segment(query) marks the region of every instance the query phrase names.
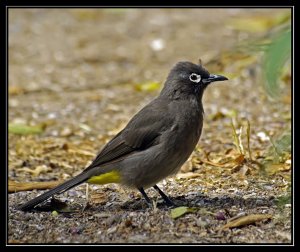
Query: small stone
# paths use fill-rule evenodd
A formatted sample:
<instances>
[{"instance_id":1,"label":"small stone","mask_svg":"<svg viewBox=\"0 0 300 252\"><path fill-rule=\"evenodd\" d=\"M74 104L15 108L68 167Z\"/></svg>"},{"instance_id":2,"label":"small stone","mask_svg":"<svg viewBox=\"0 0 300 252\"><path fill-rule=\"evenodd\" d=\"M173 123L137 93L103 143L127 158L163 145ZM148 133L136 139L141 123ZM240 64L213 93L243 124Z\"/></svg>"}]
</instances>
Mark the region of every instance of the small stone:
<instances>
[{"instance_id":1,"label":"small stone","mask_svg":"<svg viewBox=\"0 0 300 252\"><path fill-rule=\"evenodd\" d=\"M107 230L107 234L109 234L113 233L117 231L117 226L113 226L115 227L112 227Z\"/></svg>"},{"instance_id":2,"label":"small stone","mask_svg":"<svg viewBox=\"0 0 300 252\"><path fill-rule=\"evenodd\" d=\"M215 216L217 220L226 220L225 214L222 212L218 212Z\"/></svg>"},{"instance_id":3,"label":"small stone","mask_svg":"<svg viewBox=\"0 0 300 252\"><path fill-rule=\"evenodd\" d=\"M204 220L201 219L203 218L200 218L196 220L196 224L198 227L202 227L203 228L207 227L208 223Z\"/></svg>"},{"instance_id":4,"label":"small stone","mask_svg":"<svg viewBox=\"0 0 300 252\"><path fill-rule=\"evenodd\" d=\"M262 142L269 141L270 140L269 136L266 136L268 135L264 132L258 132L257 135Z\"/></svg>"},{"instance_id":5,"label":"small stone","mask_svg":"<svg viewBox=\"0 0 300 252\"><path fill-rule=\"evenodd\" d=\"M260 199L258 199L257 201L256 199L256 204L257 206L261 206L264 205L264 201Z\"/></svg>"},{"instance_id":6,"label":"small stone","mask_svg":"<svg viewBox=\"0 0 300 252\"><path fill-rule=\"evenodd\" d=\"M165 41L163 39L159 38L160 39L155 39L151 41L150 45L153 51L160 51L165 48Z\"/></svg>"},{"instance_id":7,"label":"small stone","mask_svg":"<svg viewBox=\"0 0 300 252\"><path fill-rule=\"evenodd\" d=\"M71 136L73 133L73 131L69 128L65 128L60 132L60 136L67 137L67 136Z\"/></svg>"},{"instance_id":8,"label":"small stone","mask_svg":"<svg viewBox=\"0 0 300 252\"><path fill-rule=\"evenodd\" d=\"M79 234L82 233L83 229L83 227L81 226L77 227L73 227L69 229L69 232L73 235Z\"/></svg>"}]
</instances>

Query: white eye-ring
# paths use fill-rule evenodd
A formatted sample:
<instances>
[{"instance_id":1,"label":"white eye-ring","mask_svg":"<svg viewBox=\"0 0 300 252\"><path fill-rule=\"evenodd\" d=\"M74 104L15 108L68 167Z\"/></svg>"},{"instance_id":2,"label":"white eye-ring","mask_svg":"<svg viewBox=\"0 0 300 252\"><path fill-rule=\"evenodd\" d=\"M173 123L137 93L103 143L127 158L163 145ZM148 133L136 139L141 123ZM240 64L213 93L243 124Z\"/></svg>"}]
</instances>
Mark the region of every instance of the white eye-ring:
<instances>
[{"instance_id":1,"label":"white eye-ring","mask_svg":"<svg viewBox=\"0 0 300 252\"><path fill-rule=\"evenodd\" d=\"M198 83L201 81L201 76L197 74L193 73L189 76L189 80L193 82Z\"/></svg>"}]
</instances>

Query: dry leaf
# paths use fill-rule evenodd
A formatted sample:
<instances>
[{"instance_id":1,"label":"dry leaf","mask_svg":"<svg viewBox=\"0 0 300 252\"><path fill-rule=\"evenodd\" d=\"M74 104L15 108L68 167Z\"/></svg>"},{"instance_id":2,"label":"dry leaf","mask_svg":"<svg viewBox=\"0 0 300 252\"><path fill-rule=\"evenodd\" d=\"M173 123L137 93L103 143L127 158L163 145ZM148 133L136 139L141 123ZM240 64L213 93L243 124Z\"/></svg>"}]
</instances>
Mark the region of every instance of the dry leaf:
<instances>
[{"instance_id":1,"label":"dry leaf","mask_svg":"<svg viewBox=\"0 0 300 252\"><path fill-rule=\"evenodd\" d=\"M223 230L229 228L239 227L250 224L255 223L255 222L267 219L271 219L272 217L272 215L268 214L250 214L252 215L243 216L239 218L229 222L220 229Z\"/></svg>"},{"instance_id":2,"label":"dry leaf","mask_svg":"<svg viewBox=\"0 0 300 252\"><path fill-rule=\"evenodd\" d=\"M192 171L193 167L192 159L191 155L188 160L185 162L181 168L181 171L184 172L188 172Z\"/></svg>"},{"instance_id":3,"label":"dry leaf","mask_svg":"<svg viewBox=\"0 0 300 252\"><path fill-rule=\"evenodd\" d=\"M51 168L46 166L47 165L42 165L38 166L34 169L26 168L28 167L20 168L19 167L18 171L23 171L31 173L33 176L37 176L41 173L44 173L52 170Z\"/></svg>"},{"instance_id":4,"label":"dry leaf","mask_svg":"<svg viewBox=\"0 0 300 252\"><path fill-rule=\"evenodd\" d=\"M96 203L94 204L99 204L104 203L108 201L107 194L108 193L102 192L96 192L98 193L94 193L90 195L91 202Z\"/></svg>"},{"instance_id":5,"label":"dry leaf","mask_svg":"<svg viewBox=\"0 0 300 252\"><path fill-rule=\"evenodd\" d=\"M138 91L153 91L157 90L161 87L160 84L161 83L155 82L146 82L144 83L140 83L135 85L134 88Z\"/></svg>"},{"instance_id":6,"label":"dry leaf","mask_svg":"<svg viewBox=\"0 0 300 252\"><path fill-rule=\"evenodd\" d=\"M186 172L188 173L180 173L176 175L177 180L178 179L187 178L193 178L200 177L201 175L196 173L190 172Z\"/></svg>"},{"instance_id":7,"label":"dry leaf","mask_svg":"<svg viewBox=\"0 0 300 252\"><path fill-rule=\"evenodd\" d=\"M238 164L242 164L244 162L245 158L246 157L242 154L240 154L240 155L232 161L236 162Z\"/></svg>"},{"instance_id":8,"label":"dry leaf","mask_svg":"<svg viewBox=\"0 0 300 252\"><path fill-rule=\"evenodd\" d=\"M210 161L204 160L200 160L200 162L214 166L219 167L223 167L225 163L215 163Z\"/></svg>"}]
</instances>

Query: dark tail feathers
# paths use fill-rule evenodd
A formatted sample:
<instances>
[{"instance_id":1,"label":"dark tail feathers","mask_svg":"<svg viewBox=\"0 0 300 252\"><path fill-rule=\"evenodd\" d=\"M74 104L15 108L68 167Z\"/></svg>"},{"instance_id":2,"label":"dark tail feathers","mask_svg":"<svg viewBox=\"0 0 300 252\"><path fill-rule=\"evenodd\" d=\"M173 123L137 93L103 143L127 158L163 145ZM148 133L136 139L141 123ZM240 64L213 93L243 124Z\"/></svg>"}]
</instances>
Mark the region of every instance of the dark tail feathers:
<instances>
[{"instance_id":1,"label":"dark tail feathers","mask_svg":"<svg viewBox=\"0 0 300 252\"><path fill-rule=\"evenodd\" d=\"M85 181L90 177L90 173L88 172L83 172L75 177L50 190L39 196L29 201L22 205L17 207L18 210L27 211L51 197L52 195L61 193L70 189L73 187L78 185Z\"/></svg>"}]
</instances>

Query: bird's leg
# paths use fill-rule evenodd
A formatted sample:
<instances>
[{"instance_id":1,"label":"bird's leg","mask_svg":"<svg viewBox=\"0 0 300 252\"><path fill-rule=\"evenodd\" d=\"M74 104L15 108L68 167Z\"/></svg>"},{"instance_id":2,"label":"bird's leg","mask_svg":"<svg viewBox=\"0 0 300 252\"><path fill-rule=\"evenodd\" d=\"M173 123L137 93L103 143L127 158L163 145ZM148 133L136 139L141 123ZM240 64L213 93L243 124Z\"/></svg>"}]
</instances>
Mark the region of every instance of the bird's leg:
<instances>
[{"instance_id":1,"label":"bird's leg","mask_svg":"<svg viewBox=\"0 0 300 252\"><path fill-rule=\"evenodd\" d=\"M151 201L147 195L142 187L140 188L138 188L138 189L145 199L148 204L151 205L152 205Z\"/></svg>"},{"instance_id":2,"label":"bird's leg","mask_svg":"<svg viewBox=\"0 0 300 252\"><path fill-rule=\"evenodd\" d=\"M161 196L164 200L168 206L173 206L175 205L169 198L166 194L163 194L165 193L161 190L160 189L157 185L154 185L153 187Z\"/></svg>"}]
</instances>

